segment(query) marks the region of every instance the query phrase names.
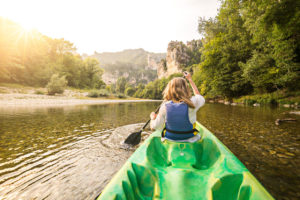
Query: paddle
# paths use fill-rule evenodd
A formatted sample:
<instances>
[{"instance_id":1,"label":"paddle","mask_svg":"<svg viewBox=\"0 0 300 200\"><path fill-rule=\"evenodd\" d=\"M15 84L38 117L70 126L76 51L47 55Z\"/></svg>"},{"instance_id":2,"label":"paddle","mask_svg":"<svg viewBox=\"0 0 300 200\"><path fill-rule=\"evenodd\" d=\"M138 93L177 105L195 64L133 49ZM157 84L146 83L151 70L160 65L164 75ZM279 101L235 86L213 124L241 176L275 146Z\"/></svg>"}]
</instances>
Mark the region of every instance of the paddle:
<instances>
[{"instance_id":1,"label":"paddle","mask_svg":"<svg viewBox=\"0 0 300 200\"><path fill-rule=\"evenodd\" d=\"M141 139L141 134L142 132L147 126L151 120L150 118L145 124L140 131L132 133L125 139L124 143L134 146L140 143ZM156 109L155 113L157 114L161 105Z\"/></svg>"}]
</instances>

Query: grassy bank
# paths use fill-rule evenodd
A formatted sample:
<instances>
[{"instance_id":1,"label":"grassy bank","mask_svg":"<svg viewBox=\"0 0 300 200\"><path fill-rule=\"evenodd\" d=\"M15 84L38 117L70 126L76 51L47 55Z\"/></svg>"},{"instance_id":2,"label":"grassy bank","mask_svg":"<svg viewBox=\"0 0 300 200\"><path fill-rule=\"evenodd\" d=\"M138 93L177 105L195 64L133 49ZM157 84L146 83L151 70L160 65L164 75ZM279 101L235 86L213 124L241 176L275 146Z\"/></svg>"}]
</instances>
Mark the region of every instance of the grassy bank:
<instances>
[{"instance_id":1,"label":"grassy bank","mask_svg":"<svg viewBox=\"0 0 300 200\"><path fill-rule=\"evenodd\" d=\"M290 107L294 107L296 108L300 106L300 91L289 92L285 91L277 91L272 93L258 94L248 95L237 98L229 99L219 97L205 97L206 101L209 102L213 103L215 102L234 105L239 104L258 106L269 105L279 106Z\"/></svg>"},{"instance_id":2,"label":"grassy bank","mask_svg":"<svg viewBox=\"0 0 300 200\"><path fill-rule=\"evenodd\" d=\"M276 92L264 94L249 95L234 99L233 100L234 103L241 103L249 105L259 104L262 105L276 105L289 107L290 106L296 106L300 105L300 91L294 92L276 91Z\"/></svg>"},{"instance_id":3,"label":"grassy bank","mask_svg":"<svg viewBox=\"0 0 300 200\"><path fill-rule=\"evenodd\" d=\"M35 87L26 86L18 84L0 83L0 94L6 94L11 96L14 94L18 95L18 99L22 98L26 99L29 98L33 98L34 95L37 99L39 94L42 97L48 96L51 97L62 97L80 99L122 99L137 100L138 98L129 97L121 93L112 93L108 91L105 89L79 89L75 88L67 87L62 94L50 95L48 95L48 93L47 88ZM23 98L21 94L25 94L23 96Z\"/></svg>"}]
</instances>

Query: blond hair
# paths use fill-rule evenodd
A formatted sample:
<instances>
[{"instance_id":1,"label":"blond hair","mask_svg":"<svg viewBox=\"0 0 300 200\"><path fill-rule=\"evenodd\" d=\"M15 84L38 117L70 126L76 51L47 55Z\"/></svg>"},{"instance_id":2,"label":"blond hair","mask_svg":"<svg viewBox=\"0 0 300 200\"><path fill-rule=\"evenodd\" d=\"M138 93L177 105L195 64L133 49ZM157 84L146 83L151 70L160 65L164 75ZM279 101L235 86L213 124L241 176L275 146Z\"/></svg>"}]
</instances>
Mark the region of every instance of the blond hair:
<instances>
[{"instance_id":1,"label":"blond hair","mask_svg":"<svg viewBox=\"0 0 300 200\"><path fill-rule=\"evenodd\" d=\"M163 92L163 97L165 101L169 101L171 100L175 102L183 102L187 104L190 108L195 108L194 104L193 103L190 99L192 96L189 86L187 82L184 78L176 77L177 78L173 78L168 84Z\"/></svg>"}]
</instances>

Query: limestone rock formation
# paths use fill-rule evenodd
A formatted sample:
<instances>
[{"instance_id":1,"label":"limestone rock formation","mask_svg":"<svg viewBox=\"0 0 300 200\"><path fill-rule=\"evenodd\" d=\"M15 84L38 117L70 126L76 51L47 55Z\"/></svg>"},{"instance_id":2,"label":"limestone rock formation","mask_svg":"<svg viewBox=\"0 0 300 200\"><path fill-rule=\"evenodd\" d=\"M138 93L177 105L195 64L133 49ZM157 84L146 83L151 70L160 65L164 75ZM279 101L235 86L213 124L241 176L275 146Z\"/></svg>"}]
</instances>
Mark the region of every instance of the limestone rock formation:
<instances>
[{"instance_id":1,"label":"limestone rock formation","mask_svg":"<svg viewBox=\"0 0 300 200\"><path fill-rule=\"evenodd\" d=\"M157 70L158 66L158 64L160 60L157 59L160 57L154 57L150 54L148 54L147 63L146 69Z\"/></svg>"},{"instance_id":2,"label":"limestone rock formation","mask_svg":"<svg viewBox=\"0 0 300 200\"><path fill-rule=\"evenodd\" d=\"M157 66L157 72L159 80L161 78L170 76L171 74L178 73L182 72L187 67L196 63L192 63L199 60L200 59L200 55L198 55L199 48L202 46L202 42L199 40L193 40L186 43L185 45L183 42L177 41L172 41L168 44L167 55L165 60L161 60L161 61Z\"/></svg>"}]
</instances>

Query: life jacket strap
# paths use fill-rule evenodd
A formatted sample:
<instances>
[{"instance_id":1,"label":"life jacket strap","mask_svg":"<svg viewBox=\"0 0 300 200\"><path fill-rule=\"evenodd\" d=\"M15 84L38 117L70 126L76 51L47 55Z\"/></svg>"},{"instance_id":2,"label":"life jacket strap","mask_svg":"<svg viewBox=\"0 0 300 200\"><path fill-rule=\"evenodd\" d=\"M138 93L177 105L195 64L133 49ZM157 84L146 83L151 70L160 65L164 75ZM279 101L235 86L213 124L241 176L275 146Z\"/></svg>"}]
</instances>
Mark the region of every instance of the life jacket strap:
<instances>
[{"instance_id":1,"label":"life jacket strap","mask_svg":"<svg viewBox=\"0 0 300 200\"><path fill-rule=\"evenodd\" d=\"M172 130L165 128L165 130L171 133L178 134L185 134L197 132L199 131L197 129L193 129L188 131L178 131Z\"/></svg>"},{"instance_id":2,"label":"life jacket strap","mask_svg":"<svg viewBox=\"0 0 300 200\"><path fill-rule=\"evenodd\" d=\"M161 137L165 137L165 135L166 131L171 132L169 133L180 134L184 134L193 133L195 135L200 131L195 128L195 123L193 127L193 129L189 131L176 131L168 129L165 127L164 128L161 133Z\"/></svg>"}]
</instances>

